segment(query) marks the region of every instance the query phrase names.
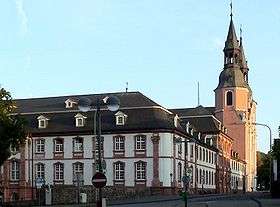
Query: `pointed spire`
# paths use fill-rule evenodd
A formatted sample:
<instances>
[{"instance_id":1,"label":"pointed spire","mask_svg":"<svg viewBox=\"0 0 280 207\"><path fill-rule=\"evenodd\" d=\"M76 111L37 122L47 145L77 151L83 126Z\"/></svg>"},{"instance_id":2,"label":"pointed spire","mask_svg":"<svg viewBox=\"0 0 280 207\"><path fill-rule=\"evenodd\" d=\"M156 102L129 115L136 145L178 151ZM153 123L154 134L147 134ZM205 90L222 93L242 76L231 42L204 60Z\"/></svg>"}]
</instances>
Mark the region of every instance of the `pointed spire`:
<instances>
[{"instance_id":1,"label":"pointed spire","mask_svg":"<svg viewBox=\"0 0 280 207\"><path fill-rule=\"evenodd\" d=\"M240 62L241 60L241 66L239 66L243 69L248 70L247 61L246 59L244 50L242 40L242 25L240 25L240 52L241 58Z\"/></svg>"},{"instance_id":2,"label":"pointed spire","mask_svg":"<svg viewBox=\"0 0 280 207\"><path fill-rule=\"evenodd\" d=\"M230 6L231 10L229 11L231 11L230 16L230 23L228 32L227 39L225 43L225 49L229 49L238 48L239 46L236 34L234 25L233 21L232 2L231 0Z\"/></svg>"}]
</instances>

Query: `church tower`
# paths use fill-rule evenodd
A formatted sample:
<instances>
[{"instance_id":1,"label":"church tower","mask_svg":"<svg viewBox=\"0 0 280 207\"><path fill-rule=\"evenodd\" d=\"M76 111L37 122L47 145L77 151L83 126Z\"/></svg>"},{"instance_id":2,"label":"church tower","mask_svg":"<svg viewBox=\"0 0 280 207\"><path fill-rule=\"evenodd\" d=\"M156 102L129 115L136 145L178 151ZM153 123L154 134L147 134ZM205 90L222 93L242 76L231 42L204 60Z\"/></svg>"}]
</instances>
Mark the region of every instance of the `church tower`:
<instances>
[{"instance_id":1,"label":"church tower","mask_svg":"<svg viewBox=\"0 0 280 207\"><path fill-rule=\"evenodd\" d=\"M243 46L242 37L238 40L231 14L230 24L227 37L225 42L224 53L224 66L219 77L219 83L215 90L215 115L228 130L228 134L233 140L233 151L239 152L239 158L246 162L246 171L245 182L246 190L248 191L256 187L256 129L254 124L256 119L256 103L252 97L252 92L248 80L248 74L249 70L247 63Z\"/></svg>"}]
</instances>

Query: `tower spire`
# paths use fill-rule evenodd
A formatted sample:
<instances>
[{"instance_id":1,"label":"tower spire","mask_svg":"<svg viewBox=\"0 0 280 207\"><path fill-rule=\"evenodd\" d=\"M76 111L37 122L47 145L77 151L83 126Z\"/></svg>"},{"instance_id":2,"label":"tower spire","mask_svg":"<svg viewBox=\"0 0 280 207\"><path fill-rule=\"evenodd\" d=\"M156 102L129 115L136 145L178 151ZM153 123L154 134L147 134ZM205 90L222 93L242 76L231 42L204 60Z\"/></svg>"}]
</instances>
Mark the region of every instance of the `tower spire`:
<instances>
[{"instance_id":1,"label":"tower spire","mask_svg":"<svg viewBox=\"0 0 280 207\"><path fill-rule=\"evenodd\" d=\"M232 0L231 1L230 6L231 10L229 11L231 11L230 16L232 21L233 13L233 7Z\"/></svg>"}]
</instances>

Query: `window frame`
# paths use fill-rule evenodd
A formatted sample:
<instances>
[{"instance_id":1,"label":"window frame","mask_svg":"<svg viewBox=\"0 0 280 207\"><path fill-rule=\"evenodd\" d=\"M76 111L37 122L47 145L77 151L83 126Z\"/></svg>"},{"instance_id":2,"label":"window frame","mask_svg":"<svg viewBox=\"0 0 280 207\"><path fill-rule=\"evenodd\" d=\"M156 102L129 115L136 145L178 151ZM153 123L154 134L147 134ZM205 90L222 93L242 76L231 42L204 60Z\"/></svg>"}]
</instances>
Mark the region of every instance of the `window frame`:
<instances>
[{"instance_id":1,"label":"window frame","mask_svg":"<svg viewBox=\"0 0 280 207\"><path fill-rule=\"evenodd\" d=\"M58 162L56 163L54 163L54 181L59 181L57 182L64 181L64 163Z\"/></svg>"},{"instance_id":2,"label":"window frame","mask_svg":"<svg viewBox=\"0 0 280 207\"><path fill-rule=\"evenodd\" d=\"M138 151L145 151L146 149L146 145L147 139L146 135L136 135L135 138L135 150Z\"/></svg>"},{"instance_id":3,"label":"window frame","mask_svg":"<svg viewBox=\"0 0 280 207\"><path fill-rule=\"evenodd\" d=\"M43 178L41 179L45 180L45 165L42 163L36 163L35 166L36 178Z\"/></svg>"},{"instance_id":4,"label":"window frame","mask_svg":"<svg viewBox=\"0 0 280 207\"><path fill-rule=\"evenodd\" d=\"M114 169L114 181L124 181L125 179L125 163L120 161L117 161L119 162L116 162L113 164L114 166L113 165Z\"/></svg>"},{"instance_id":5,"label":"window frame","mask_svg":"<svg viewBox=\"0 0 280 207\"><path fill-rule=\"evenodd\" d=\"M135 162L135 180L138 181L146 181L147 179L147 163L143 161L137 161L139 162Z\"/></svg>"},{"instance_id":6,"label":"window frame","mask_svg":"<svg viewBox=\"0 0 280 207\"><path fill-rule=\"evenodd\" d=\"M10 180L13 181L19 181L20 179L20 162L17 160L12 160L11 164L10 165Z\"/></svg>"},{"instance_id":7,"label":"window frame","mask_svg":"<svg viewBox=\"0 0 280 207\"><path fill-rule=\"evenodd\" d=\"M80 153L84 152L84 142L83 137L77 137L73 138L73 152L76 153ZM82 142L77 142L80 141Z\"/></svg>"},{"instance_id":8,"label":"window frame","mask_svg":"<svg viewBox=\"0 0 280 207\"><path fill-rule=\"evenodd\" d=\"M35 142L35 153L45 153L45 140L43 139L36 139Z\"/></svg>"}]
</instances>

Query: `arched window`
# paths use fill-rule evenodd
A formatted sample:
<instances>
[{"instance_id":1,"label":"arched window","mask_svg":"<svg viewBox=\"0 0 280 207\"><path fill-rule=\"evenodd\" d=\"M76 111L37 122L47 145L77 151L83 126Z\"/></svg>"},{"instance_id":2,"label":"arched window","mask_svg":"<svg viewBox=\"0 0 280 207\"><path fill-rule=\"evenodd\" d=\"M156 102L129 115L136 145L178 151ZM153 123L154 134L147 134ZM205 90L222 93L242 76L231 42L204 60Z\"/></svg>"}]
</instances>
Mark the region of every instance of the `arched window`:
<instances>
[{"instance_id":1,"label":"arched window","mask_svg":"<svg viewBox=\"0 0 280 207\"><path fill-rule=\"evenodd\" d=\"M182 165L179 161L178 166L178 181L181 182L182 178Z\"/></svg>"},{"instance_id":2,"label":"arched window","mask_svg":"<svg viewBox=\"0 0 280 207\"><path fill-rule=\"evenodd\" d=\"M233 104L233 95L232 91L228 91L226 94L226 103L229 107L230 106Z\"/></svg>"}]
</instances>

